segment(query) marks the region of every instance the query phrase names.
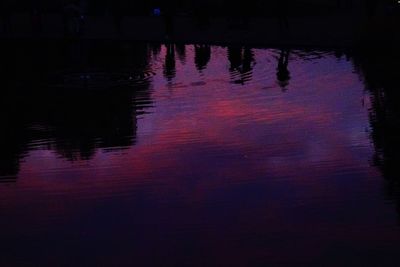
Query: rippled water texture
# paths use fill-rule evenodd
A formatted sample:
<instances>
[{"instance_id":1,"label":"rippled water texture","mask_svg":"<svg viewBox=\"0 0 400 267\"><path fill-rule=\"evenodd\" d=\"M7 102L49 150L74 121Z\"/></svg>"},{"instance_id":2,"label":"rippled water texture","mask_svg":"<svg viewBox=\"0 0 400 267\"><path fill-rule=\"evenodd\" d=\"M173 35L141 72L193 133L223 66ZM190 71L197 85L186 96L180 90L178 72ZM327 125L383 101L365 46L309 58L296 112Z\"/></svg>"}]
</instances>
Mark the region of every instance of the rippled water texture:
<instances>
[{"instance_id":1,"label":"rippled water texture","mask_svg":"<svg viewBox=\"0 0 400 267\"><path fill-rule=\"evenodd\" d=\"M400 266L398 257L400 236L398 208L399 204L398 183L386 176L387 148L379 114L383 94L368 83L368 69L350 55L342 55L338 52L268 49L235 46L125 44L58 44L46 48L43 55L18 47L10 48L8 60L2 62L3 77L9 89L2 92L1 108L0 221L0 266L7 266L345 266Z\"/></svg>"}]
</instances>

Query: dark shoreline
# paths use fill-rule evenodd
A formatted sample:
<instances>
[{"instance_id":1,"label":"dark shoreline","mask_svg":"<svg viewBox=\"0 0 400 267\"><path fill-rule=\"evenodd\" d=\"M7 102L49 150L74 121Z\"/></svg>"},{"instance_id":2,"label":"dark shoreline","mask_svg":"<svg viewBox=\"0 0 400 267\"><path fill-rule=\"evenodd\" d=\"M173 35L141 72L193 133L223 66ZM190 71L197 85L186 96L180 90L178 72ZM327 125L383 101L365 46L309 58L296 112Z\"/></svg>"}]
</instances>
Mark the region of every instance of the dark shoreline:
<instances>
[{"instance_id":1,"label":"dark shoreline","mask_svg":"<svg viewBox=\"0 0 400 267\"><path fill-rule=\"evenodd\" d=\"M400 42L400 37L396 32L395 23L399 18L385 18L381 17L373 19L378 25L365 21L365 18L352 16L351 14L304 17L289 17L289 29L281 29L276 18L252 18L247 26L231 27L227 18L215 18L211 20L209 26L203 29L197 27L194 19L187 17L175 17L174 33L167 37L164 22L161 17L124 17L121 33L115 30L112 20L108 17L87 17L84 23L82 36L72 40L117 41L131 42L180 43L188 44L205 43L215 45L248 45L254 47L286 47L328 49L343 49L365 47L396 47ZM0 32L0 41L42 41L46 42L59 41L63 42L71 38L65 38L62 28L62 21L55 15L48 15L43 17L46 22L40 32L33 32L26 16L24 23L16 26L8 33Z\"/></svg>"}]
</instances>

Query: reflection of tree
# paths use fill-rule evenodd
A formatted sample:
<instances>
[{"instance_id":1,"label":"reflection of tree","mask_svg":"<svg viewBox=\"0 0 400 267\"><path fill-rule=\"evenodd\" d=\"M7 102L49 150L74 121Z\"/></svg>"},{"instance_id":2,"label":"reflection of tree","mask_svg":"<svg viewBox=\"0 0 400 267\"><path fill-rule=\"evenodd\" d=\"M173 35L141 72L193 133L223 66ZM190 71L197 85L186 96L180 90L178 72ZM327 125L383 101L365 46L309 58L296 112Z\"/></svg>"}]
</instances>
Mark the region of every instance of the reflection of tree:
<instances>
[{"instance_id":1,"label":"reflection of tree","mask_svg":"<svg viewBox=\"0 0 400 267\"><path fill-rule=\"evenodd\" d=\"M132 94L128 92L121 93L97 92L96 93L80 94L76 95L64 94L56 96L52 95L52 105L43 105L37 112L37 123L44 126L47 132L54 140L55 150L64 157L70 160L83 159L90 159L94 154L98 148L123 148L128 147L134 144L136 129L136 121L134 107L132 104Z\"/></svg>"},{"instance_id":2,"label":"reflection of tree","mask_svg":"<svg viewBox=\"0 0 400 267\"><path fill-rule=\"evenodd\" d=\"M355 56L355 66L362 72L367 88L371 92L372 107L370 113L370 119L372 131L372 137L375 147L375 152L374 162L381 170L386 180L385 188L388 197L397 203L397 207L400 214L400 175L398 163L400 162L400 157L399 153L400 147L400 107L398 104L400 94L398 90L400 86L398 75L400 54L391 53L385 54L373 51Z\"/></svg>"},{"instance_id":3,"label":"reflection of tree","mask_svg":"<svg viewBox=\"0 0 400 267\"><path fill-rule=\"evenodd\" d=\"M231 79L233 83L241 84L243 85L247 82L252 81L253 69L255 62L254 54L252 49L246 47L236 46L229 46L227 50L228 56L228 61L230 62L230 66L229 70L231 75Z\"/></svg>"},{"instance_id":4,"label":"reflection of tree","mask_svg":"<svg viewBox=\"0 0 400 267\"><path fill-rule=\"evenodd\" d=\"M0 183L12 181L19 171L19 163L26 153L28 149L28 129L24 118L24 114L17 109L19 108L13 105L12 96L4 96L0 98L0 120L2 125L0 133Z\"/></svg>"},{"instance_id":5,"label":"reflection of tree","mask_svg":"<svg viewBox=\"0 0 400 267\"><path fill-rule=\"evenodd\" d=\"M238 46L229 46L227 50L228 56L228 60L230 63L230 70L231 72L235 70L239 69L242 63L242 47Z\"/></svg>"},{"instance_id":6,"label":"reflection of tree","mask_svg":"<svg viewBox=\"0 0 400 267\"><path fill-rule=\"evenodd\" d=\"M175 48L174 44L170 44L170 43L165 45L166 51L166 53L164 65L164 69L163 71L164 75L168 82L171 82L174 77L175 79L176 71L176 65L175 52Z\"/></svg>"},{"instance_id":7,"label":"reflection of tree","mask_svg":"<svg viewBox=\"0 0 400 267\"><path fill-rule=\"evenodd\" d=\"M195 59L194 59L197 70L201 72L203 70L206 68L208 63L209 63L211 56L211 47L208 45L196 45L194 46L195 50Z\"/></svg>"},{"instance_id":8,"label":"reflection of tree","mask_svg":"<svg viewBox=\"0 0 400 267\"><path fill-rule=\"evenodd\" d=\"M255 60L253 50L247 47L245 49L244 47L243 58L243 73L251 72L253 69L253 65Z\"/></svg>"},{"instance_id":9,"label":"reflection of tree","mask_svg":"<svg viewBox=\"0 0 400 267\"><path fill-rule=\"evenodd\" d=\"M27 126L27 115L24 109L14 103L20 103L19 92L14 92L13 87L15 84L25 80L27 76L34 78L29 69L29 64L20 64L19 59L21 55L21 50L17 44L10 42L4 42L0 55L2 59L0 63L0 78L2 83L2 87L0 93L0 120L1 124L0 137L0 183L12 181L19 171L20 166L20 161L28 151L29 134L29 129ZM21 69L28 69L27 74L21 75Z\"/></svg>"},{"instance_id":10,"label":"reflection of tree","mask_svg":"<svg viewBox=\"0 0 400 267\"><path fill-rule=\"evenodd\" d=\"M162 44L153 44L151 45L150 46L151 52L154 57L156 57L160 54L162 46L160 45Z\"/></svg>"},{"instance_id":11,"label":"reflection of tree","mask_svg":"<svg viewBox=\"0 0 400 267\"><path fill-rule=\"evenodd\" d=\"M279 84L282 89L286 89L289 83L290 77L290 73L288 69L290 52L288 49L281 49L280 56L278 60L277 75L277 79Z\"/></svg>"},{"instance_id":12,"label":"reflection of tree","mask_svg":"<svg viewBox=\"0 0 400 267\"><path fill-rule=\"evenodd\" d=\"M176 50L178 57L182 64L184 64L186 61L186 45L182 44L177 44L176 45L175 44Z\"/></svg>"},{"instance_id":13,"label":"reflection of tree","mask_svg":"<svg viewBox=\"0 0 400 267\"><path fill-rule=\"evenodd\" d=\"M28 62L12 69L12 77L23 75L23 79L16 81L9 81L10 90L2 92L2 99L6 104L0 106L0 118L6 130L0 131L0 140L2 144L0 154L0 177L18 175L20 161L29 150L35 147L34 143L45 141L47 147L54 150L63 157L69 160L84 160L91 159L98 149L111 150L127 148L135 144L137 122L136 116L141 113L143 109L151 103L149 90L150 82L148 67L148 56L147 45L117 44L108 43L96 44L78 44L74 43L69 46L56 45L49 51L38 49L32 50L26 49L32 53L24 52L23 56L17 59L18 63ZM72 57L74 51L79 51L79 56ZM38 61L37 54L41 54L41 61Z\"/></svg>"}]
</instances>

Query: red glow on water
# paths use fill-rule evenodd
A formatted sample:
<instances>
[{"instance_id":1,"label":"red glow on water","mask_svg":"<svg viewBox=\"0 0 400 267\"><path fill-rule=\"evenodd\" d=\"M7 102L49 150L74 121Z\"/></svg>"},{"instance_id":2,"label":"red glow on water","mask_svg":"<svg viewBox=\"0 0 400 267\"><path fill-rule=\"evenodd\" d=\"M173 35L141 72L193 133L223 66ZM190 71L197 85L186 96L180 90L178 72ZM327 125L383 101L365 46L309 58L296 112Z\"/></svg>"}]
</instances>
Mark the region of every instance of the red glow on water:
<instances>
[{"instance_id":1,"label":"red glow on water","mask_svg":"<svg viewBox=\"0 0 400 267\"><path fill-rule=\"evenodd\" d=\"M2 222L5 229L16 236L19 231L13 224L22 225L25 220L32 226L24 235L35 237L36 232L52 237L59 235L60 246L68 246L69 242L83 246L95 246L106 263L160 263L165 259L191 263L194 259L217 265L231 266L263 263L284 264L321 262L343 251L346 245L365 251L373 242L393 244L398 236L371 217L371 210L382 216L383 223L390 221L389 216L379 211L388 210L376 189L378 173L369 163L373 150L365 129L368 125L368 112L360 103L364 88L348 62L338 62L332 58L322 59L316 63L294 60L290 66L292 78L286 92L275 81L275 65L268 67L275 54L261 50L256 50L256 57L261 58L253 72L254 80L247 85L232 84L227 71L229 64L218 57L210 61L207 69L200 73L193 65L193 50L187 49L187 63L176 62L176 76L167 82L163 74L163 62L153 62L156 75L153 82L154 107L146 114L137 119L137 139L135 144L123 150L114 152L98 149L91 160L68 161L50 149L32 150L22 163L16 184L8 186L0 186L0 214L11 218L11 222ZM106 249L111 249L112 256L107 257ZM224 49L219 49L216 54L223 54ZM163 48L160 58L166 55ZM61 251L50 248L54 253ZM379 228L379 233L372 230Z\"/></svg>"}]
</instances>

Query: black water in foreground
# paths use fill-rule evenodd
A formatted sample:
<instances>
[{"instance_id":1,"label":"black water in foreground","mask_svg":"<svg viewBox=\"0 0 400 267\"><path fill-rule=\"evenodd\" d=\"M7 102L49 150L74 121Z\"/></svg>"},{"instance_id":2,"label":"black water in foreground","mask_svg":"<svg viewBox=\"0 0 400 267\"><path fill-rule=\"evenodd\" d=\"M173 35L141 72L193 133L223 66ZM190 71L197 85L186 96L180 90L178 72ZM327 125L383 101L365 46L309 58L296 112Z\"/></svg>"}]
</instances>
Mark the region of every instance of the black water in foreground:
<instances>
[{"instance_id":1,"label":"black water in foreground","mask_svg":"<svg viewBox=\"0 0 400 267\"><path fill-rule=\"evenodd\" d=\"M399 128L400 122L397 88L398 56L330 51L283 49L265 49L235 46L131 44L133 43L101 43L17 44L3 45L0 77L3 83L0 100L0 266L399 266L400 220L400 189L398 175Z\"/></svg>"}]
</instances>

